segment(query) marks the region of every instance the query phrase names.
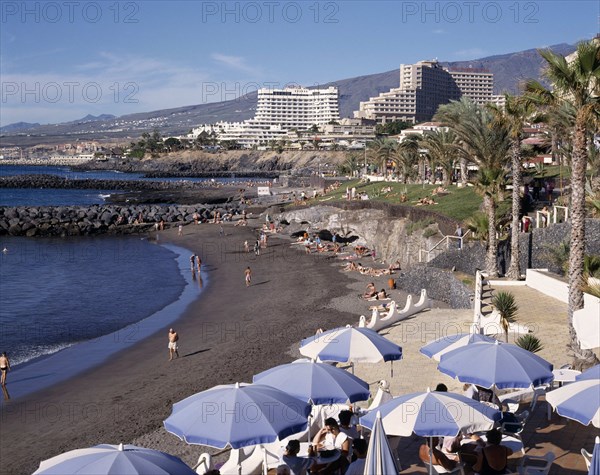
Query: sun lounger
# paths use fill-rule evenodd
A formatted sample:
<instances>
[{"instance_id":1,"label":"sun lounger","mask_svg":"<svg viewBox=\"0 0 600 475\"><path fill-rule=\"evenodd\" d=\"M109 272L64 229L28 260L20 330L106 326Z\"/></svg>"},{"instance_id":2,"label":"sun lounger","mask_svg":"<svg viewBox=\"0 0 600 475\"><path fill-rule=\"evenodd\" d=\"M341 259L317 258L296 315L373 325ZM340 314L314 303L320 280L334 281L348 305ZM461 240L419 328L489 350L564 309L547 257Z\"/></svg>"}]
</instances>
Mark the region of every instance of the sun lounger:
<instances>
[{"instance_id":1,"label":"sun lounger","mask_svg":"<svg viewBox=\"0 0 600 475\"><path fill-rule=\"evenodd\" d=\"M395 301L392 301L390 305L390 311L383 317L378 310L374 308L371 318L369 322L366 321L366 317L361 316L359 322L359 327L365 327L377 331L384 329L409 317L425 309L430 307L430 299L427 297L426 290L422 288L419 301L415 304L413 304L412 295L408 296L404 308L400 311L397 310L397 306Z\"/></svg>"},{"instance_id":2,"label":"sun lounger","mask_svg":"<svg viewBox=\"0 0 600 475\"><path fill-rule=\"evenodd\" d=\"M260 474L260 469L262 466L262 461L260 462L259 471L254 470L255 460L250 460L250 463L245 463L250 459L255 449L255 445L243 448L231 450L229 459L218 469L222 475L234 475L255 473L258 475ZM250 472L246 470L250 468Z\"/></svg>"},{"instance_id":3,"label":"sun lounger","mask_svg":"<svg viewBox=\"0 0 600 475\"><path fill-rule=\"evenodd\" d=\"M198 475L203 475L210 470L213 469L212 458L210 454L206 453L202 453L199 458L197 463L195 467L194 466L195 470Z\"/></svg>"}]
</instances>

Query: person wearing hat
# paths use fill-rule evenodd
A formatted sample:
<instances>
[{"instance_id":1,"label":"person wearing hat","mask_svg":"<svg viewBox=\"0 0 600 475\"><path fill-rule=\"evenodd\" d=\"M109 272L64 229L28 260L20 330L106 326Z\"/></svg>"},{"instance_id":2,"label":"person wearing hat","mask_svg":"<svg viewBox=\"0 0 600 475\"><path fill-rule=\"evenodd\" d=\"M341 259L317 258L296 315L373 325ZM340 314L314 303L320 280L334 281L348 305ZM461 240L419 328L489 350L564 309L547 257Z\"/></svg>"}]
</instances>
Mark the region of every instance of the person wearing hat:
<instances>
[{"instance_id":1,"label":"person wearing hat","mask_svg":"<svg viewBox=\"0 0 600 475\"><path fill-rule=\"evenodd\" d=\"M291 475L306 475L307 471L311 469L314 463L314 459L303 457L299 457L298 453L300 450L300 442L297 440L289 440L282 458L282 462L290 468Z\"/></svg>"}]
</instances>

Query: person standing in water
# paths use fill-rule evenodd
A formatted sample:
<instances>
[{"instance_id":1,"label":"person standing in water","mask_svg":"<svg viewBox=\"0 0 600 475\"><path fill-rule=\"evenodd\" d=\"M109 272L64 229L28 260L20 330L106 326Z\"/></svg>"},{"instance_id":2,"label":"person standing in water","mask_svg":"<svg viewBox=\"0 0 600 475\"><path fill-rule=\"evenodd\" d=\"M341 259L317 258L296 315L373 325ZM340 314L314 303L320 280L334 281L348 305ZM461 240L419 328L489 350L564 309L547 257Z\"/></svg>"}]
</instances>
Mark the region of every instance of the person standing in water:
<instances>
[{"instance_id":1,"label":"person standing in water","mask_svg":"<svg viewBox=\"0 0 600 475\"><path fill-rule=\"evenodd\" d=\"M3 352L0 357L0 359L1 385L4 386L6 382L6 380L7 372L10 371L10 363L8 358L6 352Z\"/></svg>"}]
</instances>

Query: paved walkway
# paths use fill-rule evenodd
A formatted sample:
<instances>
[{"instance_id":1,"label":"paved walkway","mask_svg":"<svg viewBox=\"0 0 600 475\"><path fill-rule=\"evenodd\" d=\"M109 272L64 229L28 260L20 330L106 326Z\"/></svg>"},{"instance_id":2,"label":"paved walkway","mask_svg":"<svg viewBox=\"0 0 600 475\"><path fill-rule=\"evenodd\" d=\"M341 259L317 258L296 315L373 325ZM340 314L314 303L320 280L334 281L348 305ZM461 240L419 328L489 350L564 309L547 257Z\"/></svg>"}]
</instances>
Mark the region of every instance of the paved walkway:
<instances>
[{"instance_id":1,"label":"paved walkway","mask_svg":"<svg viewBox=\"0 0 600 475\"><path fill-rule=\"evenodd\" d=\"M431 309L380 332L403 348L403 359L393 364L393 378L391 374L392 365L388 363L374 365L360 364L355 367L355 374L371 384L383 379L389 380L392 394L397 395L434 388L439 383L445 383L451 391L461 392L462 384L437 371L437 363L420 354L418 350L428 342L442 336L468 331L473 315L473 310ZM596 434L600 436L600 431L592 426L586 427L574 421L567 420L552 412L551 421L547 421L547 403L541 398L523 434L527 455L542 455L550 451L557 455L550 474L582 474L587 472L580 450L584 448L591 452ZM538 354L549 361L557 368L568 362L565 348L568 341L567 322L567 305L557 300L524 286L496 286L492 291L505 290L514 294L519 308L517 323L527 325L542 342L543 348ZM427 473L417 456L418 448L422 442L421 438L415 436L400 439L398 449L404 473ZM513 469L521 462L522 453L511 455L510 465ZM509 342L513 342L518 335L509 335ZM372 388L374 392L377 387L374 383Z\"/></svg>"}]
</instances>

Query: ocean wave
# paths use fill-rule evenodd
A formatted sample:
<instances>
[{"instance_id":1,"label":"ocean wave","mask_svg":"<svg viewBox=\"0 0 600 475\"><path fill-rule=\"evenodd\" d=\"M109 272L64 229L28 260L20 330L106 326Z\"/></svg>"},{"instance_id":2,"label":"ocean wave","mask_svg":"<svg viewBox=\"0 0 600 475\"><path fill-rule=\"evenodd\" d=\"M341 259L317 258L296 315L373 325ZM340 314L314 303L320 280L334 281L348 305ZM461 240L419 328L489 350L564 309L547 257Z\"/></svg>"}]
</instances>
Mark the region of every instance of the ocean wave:
<instances>
[{"instance_id":1,"label":"ocean wave","mask_svg":"<svg viewBox=\"0 0 600 475\"><path fill-rule=\"evenodd\" d=\"M101 199L106 200L106 198L110 197L112 195L108 194L100 194L98 195Z\"/></svg>"},{"instance_id":2,"label":"ocean wave","mask_svg":"<svg viewBox=\"0 0 600 475\"><path fill-rule=\"evenodd\" d=\"M75 344L75 342L70 343L62 343L50 345L40 345L30 349L26 350L24 355L15 356L14 358L11 358L11 365L14 366L25 363L34 359L44 356L48 356L58 352L71 346Z\"/></svg>"}]
</instances>

